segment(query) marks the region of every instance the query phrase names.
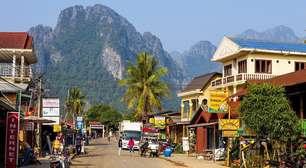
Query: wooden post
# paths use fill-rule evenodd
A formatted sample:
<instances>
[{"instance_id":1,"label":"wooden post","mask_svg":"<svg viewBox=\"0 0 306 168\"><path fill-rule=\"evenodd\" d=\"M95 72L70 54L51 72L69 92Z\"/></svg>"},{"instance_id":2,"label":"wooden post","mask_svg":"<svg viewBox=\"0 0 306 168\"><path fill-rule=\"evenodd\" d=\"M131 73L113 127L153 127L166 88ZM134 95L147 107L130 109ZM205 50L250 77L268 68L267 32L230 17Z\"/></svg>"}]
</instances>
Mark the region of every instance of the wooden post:
<instances>
[{"instance_id":1,"label":"wooden post","mask_svg":"<svg viewBox=\"0 0 306 168\"><path fill-rule=\"evenodd\" d=\"M303 102L304 104L304 99L303 94L300 94L300 116L303 121L304 117L304 105Z\"/></svg>"}]
</instances>

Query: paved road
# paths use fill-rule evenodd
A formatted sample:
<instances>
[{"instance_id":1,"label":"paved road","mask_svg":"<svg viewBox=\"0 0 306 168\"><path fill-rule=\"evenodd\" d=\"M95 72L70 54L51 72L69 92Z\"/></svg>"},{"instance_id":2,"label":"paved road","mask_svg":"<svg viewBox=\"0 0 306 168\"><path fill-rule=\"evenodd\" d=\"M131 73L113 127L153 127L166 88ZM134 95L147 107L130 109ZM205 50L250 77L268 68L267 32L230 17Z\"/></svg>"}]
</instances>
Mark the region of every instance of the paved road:
<instances>
[{"instance_id":1,"label":"paved road","mask_svg":"<svg viewBox=\"0 0 306 168\"><path fill-rule=\"evenodd\" d=\"M73 159L72 166L74 168L83 167L81 168L88 167L111 168L170 168L175 167L173 164L165 160L160 159L156 158L145 158L139 157L138 152L132 153L127 152L129 151L122 151L120 156L118 156L117 146L116 142L109 144L104 140L99 139L91 145L87 147L88 154L84 156L78 157Z\"/></svg>"},{"instance_id":2,"label":"paved road","mask_svg":"<svg viewBox=\"0 0 306 168\"><path fill-rule=\"evenodd\" d=\"M127 151L122 151L120 156L118 156L117 145L116 141L114 141L110 144L107 143L106 140L100 139L96 139L98 140L93 141L92 145L87 146L88 155L86 155L74 158L72 162L72 168L86 167L93 168L95 167L100 168L177 168L210 167L220 167L211 163L207 164L200 162L199 166L193 166L187 165L180 161L175 161L163 158L164 157L154 158L147 158L139 157L138 151L134 153L130 153ZM191 160L191 163L197 162L199 160Z\"/></svg>"}]
</instances>

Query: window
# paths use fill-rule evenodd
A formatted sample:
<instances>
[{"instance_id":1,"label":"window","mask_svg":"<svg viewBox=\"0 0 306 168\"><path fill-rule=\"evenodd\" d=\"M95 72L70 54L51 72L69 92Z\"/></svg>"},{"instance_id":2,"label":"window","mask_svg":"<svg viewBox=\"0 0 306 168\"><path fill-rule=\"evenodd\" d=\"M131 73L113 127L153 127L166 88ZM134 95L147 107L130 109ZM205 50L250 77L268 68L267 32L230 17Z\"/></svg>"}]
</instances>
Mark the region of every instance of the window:
<instances>
[{"instance_id":1,"label":"window","mask_svg":"<svg viewBox=\"0 0 306 168\"><path fill-rule=\"evenodd\" d=\"M255 63L255 72L258 73L272 73L272 61L270 60L256 60Z\"/></svg>"},{"instance_id":2,"label":"window","mask_svg":"<svg viewBox=\"0 0 306 168\"><path fill-rule=\"evenodd\" d=\"M224 66L224 77L229 76L233 75L232 74L232 65L231 64L229 65Z\"/></svg>"},{"instance_id":3,"label":"window","mask_svg":"<svg viewBox=\"0 0 306 168\"><path fill-rule=\"evenodd\" d=\"M297 71L305 69L306 63L304 62L295 62L295 71Z\"/></svg>"},{"instance_id":4,"label":"window","mask_svg":"<svg viewBox=\"0 0 306 168\"><path fill-rule=\"evenodd\" d=\"M185 101L183 102L184 106L183 113L183 118L188 118L188 115L190 110L189 101Z\"/></svg>"},{"instance_id":5,"label":"window","mask_svg":"<svg viewBox=\"0 0 306 168\"><path fill-rule=\"evenodd\" d=\"M193 104L192 109L193 112L196 111L197 107L198 109L198 99L192 99L192 106Z\"/></svg>"},{"instance_id":6,"label":"window","mask_svg":"<svg viewBox=\"0 0 306 168\"><path fill-rule=\"evenodd\" d=\"M247 60L242 60L244 61L239 61L238 64L238 73L247 73Z\"/></svg>"}]
</instances>

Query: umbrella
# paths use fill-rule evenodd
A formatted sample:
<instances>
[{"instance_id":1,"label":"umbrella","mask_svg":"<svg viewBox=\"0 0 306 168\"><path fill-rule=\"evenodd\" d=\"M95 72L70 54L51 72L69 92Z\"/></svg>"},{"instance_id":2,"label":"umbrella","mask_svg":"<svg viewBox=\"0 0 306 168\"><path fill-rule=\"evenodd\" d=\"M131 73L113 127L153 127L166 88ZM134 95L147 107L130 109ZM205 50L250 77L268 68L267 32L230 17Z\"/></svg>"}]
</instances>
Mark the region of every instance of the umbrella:
<instances>
[{"instance_id":1,"label":"umbrella","mask_svg":"<svg viewBox=\"0 0 306 168\"><path fill-rule=\"evenodd\" d=\"M35 122L38 123L54 123L55 121L48 119L36 116L27 116L23 118L25 119L23 120Z\"/></svg>"}]
</instances>

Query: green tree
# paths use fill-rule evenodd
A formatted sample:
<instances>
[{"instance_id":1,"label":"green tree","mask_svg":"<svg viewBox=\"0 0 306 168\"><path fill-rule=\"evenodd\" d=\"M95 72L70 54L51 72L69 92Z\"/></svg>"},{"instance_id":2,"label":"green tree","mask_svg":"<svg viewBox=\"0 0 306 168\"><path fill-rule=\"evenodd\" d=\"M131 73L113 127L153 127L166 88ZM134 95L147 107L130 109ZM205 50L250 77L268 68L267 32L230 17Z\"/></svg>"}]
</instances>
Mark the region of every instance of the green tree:
<instances>
[{"instance_id":1,"label":"green tree","mask_svg":"<svg viewBox=\"0 0 306 168\"><path fill-rule=\"evenodd\" d=\"M125 79L119 81L121 86L126 86L127 88L125 93L123 97L123 101L127 103L128 108L133 110L137 118L146 121L148 113L151 113L157 110L161 110L162 106L161 99L164 97L169 97L169 90L168 86L165 82L161 80L161 76L162 77L167 74L167 68L159 66L157 61L154 57L147 53L144 52L137 55L136 64L132 65L131 63L126 70L126 75Z\"/></svg>"},{"instance_id":2,"label":"green tree","mask_svg":"<svg viewBox=\"0 0 306 168\"><path fill-rule=\"evenodd\" d=\"M243 100L242 100L240 108L242 119L248 127L250 127L256 134L258 136L262 138L267 138L284 141L288 141L290 139L295 137L301 133L300 123L298 118L291 108L288 100L285 95L285 89L282 87L276 86L269 84L263 83L265 84L253 85L249 85L248 88L249 92Z\"/></svg>"},{"instance_id":3,"label":"green tree","mask_svg":"<svg viewBox=\"0 0 306 168\"><path fill-rule=\"evenodd\" d=\"M81 88L73 87L75 88L70 88L67 95L65 103L66 107L66 118L70 118L71 117L74 121L76 117L77 116L83 116L83 109L86 103L86 97L82 92L80 89Z\"/></svg>"},{"instance_id":4,"label":"green tree","mask_svg":"<svg viewBox=\"0 0 306 168\"><path fill-rule=\"evenodd\" d=\"M100 104L93 106L88 110L87 114L88 120L94 121L92 120L99 121L104 125L105 125L107 129L111 129L116 130L118 127L119 122L122 120L122 114L112 107L108 105Z\"/></svg>"}]
</instances>

